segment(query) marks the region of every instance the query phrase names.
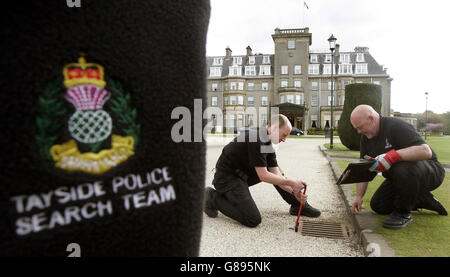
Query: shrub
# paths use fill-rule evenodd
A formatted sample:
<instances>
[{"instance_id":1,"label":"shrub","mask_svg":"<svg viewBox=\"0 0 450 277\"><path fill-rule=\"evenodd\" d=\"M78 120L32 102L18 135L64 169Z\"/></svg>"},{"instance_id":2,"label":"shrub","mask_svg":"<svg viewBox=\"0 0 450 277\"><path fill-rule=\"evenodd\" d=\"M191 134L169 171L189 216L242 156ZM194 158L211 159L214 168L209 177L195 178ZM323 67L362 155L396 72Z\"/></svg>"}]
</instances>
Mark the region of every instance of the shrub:
<instances>
[{"instance_id":1,"label":"shrub","mask_svg":"<svg viewBox=\"0 0 450 277\"><path fill-rule=\"evenodd\" d=\"M351 113L355 107L362 104L366 104L372 106L379 114L381 110L381 86L372 84L363 83L361 84L351 84L346 86L345 91L345 100L342 114L339 121L338 128L341 143L351 150L360 150L360 137L355 128L351 125L350 118Z\"/></svg>"}]
</instances>

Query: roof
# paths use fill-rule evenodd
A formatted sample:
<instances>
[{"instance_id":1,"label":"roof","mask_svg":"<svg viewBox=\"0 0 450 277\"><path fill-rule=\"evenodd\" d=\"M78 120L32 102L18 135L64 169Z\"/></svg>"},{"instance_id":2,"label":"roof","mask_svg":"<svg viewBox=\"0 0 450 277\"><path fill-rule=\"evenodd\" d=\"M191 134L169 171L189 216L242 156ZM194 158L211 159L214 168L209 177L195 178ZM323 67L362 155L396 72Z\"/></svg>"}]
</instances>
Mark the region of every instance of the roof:
<instances>
[{"instance_id":1,"label":"roof","mask_svg":"<svg viewBox=\"0 0 450 277\"><path fill-rule=\"evenodd\" d=\"M381 74L385 75L387 74L384 69L383 66L379 65L378 63L369 52L339 52L339 54L335 58L335 64L337 61L338 65L340 61L340 54L346 54L350 54L350 59L349 64L355 65L356 64L362 64L367 63L368 65L368 75L375 74ZM311 53L311 55L317 55L318 57L318 62L316 63L323 64L328 64L331 62L325 62L325 59L326 55L330 55L330 53ZM358 62L356 61L357 57L357 54L361 54L360 53L364 54L364 62ZM353 72L355 72L355 68L353 68Z\"/></svg>"},{"instance_id":2,"label":"roof","mask_svg":"<svg viewBox=\"0 0 450 277\"><path fill-rule=\"evenodd\" d=\"M248 61L250 56L245 55L227 56L214 56L206 57L208 72L209 77L209 67L222 67L222 73L220 77L211 77L214 78L218 78L227 77L229 73L229 67L232 66L234 57L242 57L242 62L241 67L250 66L256 66L256 76L245 76L244 67L242 70L242 77L268 77L273 76L273 69L271 69L271 75L259 76L260 65L269 65L269 64L263 64L262 61L264 56L270 56L270 62L270 66L273 66L274 62L275 54L257 54L251 56L255 58L255 64L250 65ZM387 73L383 66L378 63L369 52L340 52L339 54L350 54L350 59L349 64L352 64L353 68L352 72L355 73L356 64L367 64L368 70L368 74L357 75L359 76L372 75L382 75L387 76ZM310 55L318 55L318 63L310 63L313 64L329 64L329 62L325 62L325 57L331 53L320 53L316 52L314 53L310 53ZM223 58L223 65L213 65L214 58ZM358 62L356 61L358 53L364 54L364 62ZM339 64L340 55L335 56L335 61ZM317 75L309 75L312 76L321 76L321 74ZM324 71L321 69L321 73ZM319 66L322 68L324 66Z\"/></svg>"},{"instance_id":3,"label":"roof","mask_svg":"<svg viewBox=\"0 0 450 277\"><path fill-rule=\"evenodd\" d=\"M233 57L242 57L242 62L241 67L248 66L255 66L256 72L256 76L244 76L245 70L244 68L241 75L244 77L268 77L273 76L273 69L271 69L271 75L259 76L260 65L268 65L272 67L274 60L274 54L256 54L258 55L246 56L248 55L225 56L216 56L206 57L208 72L210 67L222 67L222 72L221 77L226 77L229 73L229 67L233 65ZM223 65L213 65L214 58L223 58ZM263 64L263 56L270 56L270 64ZM255 57L255 64L249 64L249 57ZM220 77L215 77L218 78Z\"/></svg>"}]
</instances>

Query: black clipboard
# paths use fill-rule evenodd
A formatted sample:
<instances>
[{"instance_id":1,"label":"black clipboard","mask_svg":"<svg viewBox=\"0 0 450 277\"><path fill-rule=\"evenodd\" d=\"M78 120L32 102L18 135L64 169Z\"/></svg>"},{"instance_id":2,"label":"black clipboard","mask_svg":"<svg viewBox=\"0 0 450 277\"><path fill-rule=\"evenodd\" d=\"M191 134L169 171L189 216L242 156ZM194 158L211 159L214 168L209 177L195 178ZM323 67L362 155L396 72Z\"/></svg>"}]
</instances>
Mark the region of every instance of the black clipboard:
<instances>
[{"instance_id":1,"label":"black clipboard","mask_svg":"<svg viewBox=\"0 0 450 277\"><path fill-rule=\"evenodd\" d=\"M374 162L375 161L363 161L365 162L350 163L339 178L337 182L337 185L346 184L366 182L368 182L372 181L377 174L377 172L375 172L369 171L369 169Z\"/></svg>"}]
</instances>

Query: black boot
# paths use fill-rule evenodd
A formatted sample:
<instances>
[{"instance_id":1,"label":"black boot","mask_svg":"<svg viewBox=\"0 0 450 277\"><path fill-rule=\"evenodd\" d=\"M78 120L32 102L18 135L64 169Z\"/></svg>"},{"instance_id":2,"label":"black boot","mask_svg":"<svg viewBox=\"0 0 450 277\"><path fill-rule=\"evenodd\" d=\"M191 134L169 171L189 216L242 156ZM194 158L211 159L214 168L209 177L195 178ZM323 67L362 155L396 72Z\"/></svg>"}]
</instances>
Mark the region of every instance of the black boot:
<instances>
[{"instance_id":1,"label":"black boot","mask_svg":"<svg viewBox=\"0 0 450 277\"><path fill-rule=\"evenodd\" d=\"M383 222L382 226L388 229L401 229L407 226L412 223L412 220L411 213L400 213L395 211L389 215Z\"/></svg>"},{"instance_id":2,"label":"black boot","mask_svg":"<svg viewBox=\"0 0 450 277\"><path fill-rule=\"evenodd\" d=\"M429 191L425 195L420 198L416 206L415 210L420 209L426 209L430 210L435 211L440 215L444 215L447 216L448 214L446 210L440 202L440 201L435 198Z\"/></svg>"},{"instance_id":3,"label":"black boot","mask_svg":"<svg viewBox=\"0 0 450 277\"><path fill-rule=\"evenodd\" d=\"M216 193L215 189L211 188L212 187L207 187L205 190L205 200L204 211L209 217L214 218L218 216L218 211L215 206L214 203L214 194Z\"/></svg>"},{"instance_id":4,"label":"black boot","mask_svg":"<svg viewBox=\"0 0 450 277\"><path fill-rule=\"evenodd\" d=\"M307 202L302 207L301 215L314 218L319 217L321 214L320 210L317 209L313 207ZM297 216L299 211L299 205L291 205L289 212L292 216L293 215Z\"/></svg>"}]
</instances>

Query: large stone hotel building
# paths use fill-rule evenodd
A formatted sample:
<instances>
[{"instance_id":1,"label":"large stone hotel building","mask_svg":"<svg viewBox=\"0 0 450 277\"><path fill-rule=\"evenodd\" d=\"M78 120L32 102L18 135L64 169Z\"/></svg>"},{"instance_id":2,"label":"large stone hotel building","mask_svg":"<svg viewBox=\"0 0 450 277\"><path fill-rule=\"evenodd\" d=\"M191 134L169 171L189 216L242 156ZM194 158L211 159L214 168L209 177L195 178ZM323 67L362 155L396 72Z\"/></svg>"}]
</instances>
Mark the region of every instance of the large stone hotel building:
<instances>
[{"instance_id":1,"label":"large stone hotel building","mask_svg":"<svg viewBox=\"0 0 450 277\"><path fill-rule=\"evenodd\" d=\"M210 118L210 122L215 132L224 132L224 126L228 132L241 127L265 126L273 108L278 108L278 112L287 116L294 126L303 130L311 128L324 128L330 126L331 82L331 51L314 51L309 48L312 42L312 35L308 28L298 29L277 29L272 36L275 46L275 54L254 54L249 45L245 55L232 56L232 49L226 48L225 56L217 56L207 57L208 84L207 89L208 106L223 112L223 117L213 113ZM369 52L367 47L356 47L350 52L341 52L337 44L335 53L333 77L334 81L334 87L333 116L336 127L342 111L345 97L345 85L355 83L372 83L382 86L382 116L390 116L391 78L383 67L379 65Z\"/></svg>"}]
</instances>

